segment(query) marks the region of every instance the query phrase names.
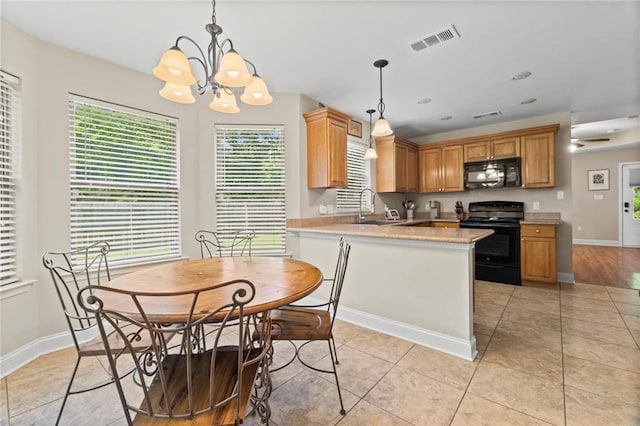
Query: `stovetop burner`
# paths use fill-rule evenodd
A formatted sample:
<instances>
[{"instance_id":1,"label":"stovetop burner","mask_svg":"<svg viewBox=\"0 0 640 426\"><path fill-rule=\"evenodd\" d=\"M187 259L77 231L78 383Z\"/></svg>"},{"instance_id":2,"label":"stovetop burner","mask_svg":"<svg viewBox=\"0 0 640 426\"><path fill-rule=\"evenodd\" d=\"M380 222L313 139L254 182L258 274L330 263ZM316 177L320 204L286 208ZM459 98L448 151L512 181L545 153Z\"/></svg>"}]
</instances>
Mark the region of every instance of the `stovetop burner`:
<instances>
[{"instance_id":1,"label":"stovetop burner","mask_svg":"<svg viewBox=\"0 0 640 426\"><path fill-rule=\"evenodd\" d=\"M487 201L483 202L475 202L469 203L469 214L467 219L463 220L465 222L471 221L486 222L518 222L524 218L524 203L520 202L506 201Z\"/></svg>"}]
</instances>

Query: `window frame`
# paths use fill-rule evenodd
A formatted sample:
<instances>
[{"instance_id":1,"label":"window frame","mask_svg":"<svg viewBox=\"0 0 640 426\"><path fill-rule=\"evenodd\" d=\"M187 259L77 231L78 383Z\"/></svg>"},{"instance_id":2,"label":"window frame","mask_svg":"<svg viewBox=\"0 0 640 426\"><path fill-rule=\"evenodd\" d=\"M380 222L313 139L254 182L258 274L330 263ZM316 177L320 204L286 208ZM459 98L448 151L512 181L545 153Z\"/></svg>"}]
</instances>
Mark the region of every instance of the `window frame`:
<instances>
[{"instance_id":1,"label":"window frame","mask_svg":"<svg viewBox=\"0 0 640 426\"><path fill-rule=\"evenodd\" d=\"M182 258L179 120L174 117L70 93L68 102L69 114L69 192L70 198L69 237L71 250L105 239L111 246L109 258L110 266L133 266ZM88 137L84 147L80 147L77 138L82 129L76 125L75 118L85 116L86 122L94 126L94 134L87 131ZM95 204L99 208L83 207L82 201ZM78 113L76 108L88 107L87 112ZM131 168L131 159L136 160L139 167ZM108 128L110 119L118 125ZM109 158L113 153L108 151L118 151L119 155ZM108 134L95 137L101 131ZM134 140L138 143L127 143Z\"/></svg>"},{"instance_id":2,"label":"window frame","mask_svg":"<svg viewBox=\"0 0 640 426\"><path fill-rule=\"evenodd\" d=\"M259 124L229 124L215 123L213 132L214 146L213 168L214 172L214 191L215 231L223 244L223 254L228 254L234 232L249 229L255 231L255 237L252 242L252 254L281 256L286 254L286 141L285 134L286 130L284 125ZM225 160L222 156L223 152L223 134L227 132L246 131L249 137L257 137L266 131L277 132L280 145L276 152L275 163L280 171L278 177L272 176L272 185L241 185L242 181L227 185L223 182L228 180L227 170L233 174L235 166L230 168L224 164ZM231 213L236 207L234 202L223 201L228 194L251 193L256 194L261 194L264 198L257 197L253 203L245 203L243 211L236 215ZM269 194L273 194L275 199L269 206L278 208L259 209L262 201L268 200ZM252 168L261 163L256 163L264 153L256 153L251 162ZM247 168L240 165L237 170L246 172ZM234 220L237 215L242 219Z\"/></svg>"},{"instance_id":3,"label":"window frame","mask_svg":"<svg viewBox=\"0 0 640 426\"><path fill-rule=\"evenodd\" d=\"M21 115L22 95L21 78L0 69L0 109L4 112L0 117L0 137L2 141L0 145L0 189L0 226L2 233L0 237L0 251L2 256L0 260L0 287L7 287L22 281L22 268L20 258L20 214L21 150L22 119Z\"/></svg>"},{"instance_id":4,"label":"window frame","mask_svg":"<svg viewBox=\"0 0 640 426\"><path fill-rule=\"evenodd\" d=\"M368 147L365 143L350 137L347 140L347 188L336 188L336 209L338 213L359 213L360 199L361 191L366 188L371 188L372 180L372 165L370 160L364 159L364 155ZM364 167L364 177L362 187L358 187L357 189L349 188L350 181L354 182L353 175L358 173L358 167ZM363 198L363 211L368 213L373 212L372 197ZM357 168L348 160L351 158L359 160Z\"/></svg>"}]
</instances>

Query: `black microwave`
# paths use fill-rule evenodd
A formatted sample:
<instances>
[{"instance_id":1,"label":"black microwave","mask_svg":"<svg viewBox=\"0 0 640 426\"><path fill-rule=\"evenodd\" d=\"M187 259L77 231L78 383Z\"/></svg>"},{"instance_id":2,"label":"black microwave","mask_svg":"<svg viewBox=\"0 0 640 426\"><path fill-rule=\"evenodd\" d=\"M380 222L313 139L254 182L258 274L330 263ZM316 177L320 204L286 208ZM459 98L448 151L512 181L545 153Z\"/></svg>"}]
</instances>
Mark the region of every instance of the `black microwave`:
<instances>
[{"instance_id":1,"label":"black microwave","mask_svg":"<svg viewBox=\"0 0 640 426\"><path fill-rule=\"evenodd\" d=\"M514 158L464 163L464 177L465 189L497 188L500 187L521 187L521 158Z\"/></svg>"}]
</instances>

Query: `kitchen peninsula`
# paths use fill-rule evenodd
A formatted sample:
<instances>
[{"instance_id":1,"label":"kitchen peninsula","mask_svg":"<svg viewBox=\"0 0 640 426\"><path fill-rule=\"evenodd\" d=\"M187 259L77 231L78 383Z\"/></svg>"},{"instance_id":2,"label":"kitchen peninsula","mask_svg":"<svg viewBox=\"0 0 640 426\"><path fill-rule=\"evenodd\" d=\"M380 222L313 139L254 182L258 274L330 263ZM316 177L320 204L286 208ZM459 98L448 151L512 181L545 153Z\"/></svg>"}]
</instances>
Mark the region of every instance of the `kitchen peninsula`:
<instances>
[{"instance_id":1,"label":"kitchen peninsula","mask_svg":"<svg viewBox=\"0 0 640 426\"><path fill-rule=\"evenodd\" d=\"M343 236L348 239L352 247L338 313L339 318L392 335L472 361L477 354L473 326L474 247L476 242L492 234L493 230L446 228L398 225L415 225L426 220L378 226L353 223L324 223L316 218L304 219L288 219L288 244L295 257L313 263L323 271L326 277L331 277L334 269L339 237ZM326 298L330 289L325 284L313 295L318 298Z\"/></svg>"}]
</instances>

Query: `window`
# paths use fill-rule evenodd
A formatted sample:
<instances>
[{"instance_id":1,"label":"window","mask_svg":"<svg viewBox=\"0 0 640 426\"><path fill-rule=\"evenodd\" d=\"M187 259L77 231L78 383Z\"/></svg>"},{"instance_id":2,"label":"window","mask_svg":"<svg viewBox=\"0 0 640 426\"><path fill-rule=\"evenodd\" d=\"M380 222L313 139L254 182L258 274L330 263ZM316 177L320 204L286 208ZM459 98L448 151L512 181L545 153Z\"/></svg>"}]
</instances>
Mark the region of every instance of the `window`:
<instances>
[{"instance_id":1,"label":"window","mask_svg":"<svg viewBox=\"0 0 640 426\"><path fill-rule=\"evenodd\" d=\"M370 161L363 158L368 146L348 139L347 148L347 188L337 188L337 209L343 212L354 212L359 211L360 205L360 195L362 190L370 186ZM371 211L371 199L370 192L362 198L363 204L363 208L367 211Z\"/></svg>"},{"instance_id":2,"label":"window","mask_svg":"<svg viewBox=\"0 0 640 426\"><path fill-rule=\"evenodd\" d=\"M224 242L236 231L244 229L253 229L256 234L252 244L252 252L258 254L280 254L285 252L286 240L285 174L284 128L280 126L238 126L220 125L215 127L215 181L216 231Z\"/></svg>"},{"instance_id":3,"label":"window","mask_svg":"<svg viewBox=\"0 0 640 426\"><path fill-rule=\"evenodd\" d=\"M180 249L177 120L166 117L98 101L72 96L69 103L70 131L71 248L75 249L104 239L111 244L110 264L130 264L179 257Z\"/></svg>"},{"instance_id":4,"label":"window","mask_svg":"<svg viewBox=\"0 0 640 426\"><path fill-rule=\"evenodd\" d=\"M0 71L0 285L10 284L18 281L19 277L17 265L17 250L16 246L17 234L16 194L18 189L20 132L21 125L20 118L20 83L19 79L7 73Z\"/></svg>"}]
</instances>

